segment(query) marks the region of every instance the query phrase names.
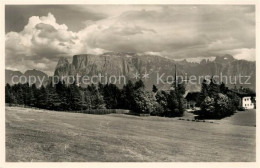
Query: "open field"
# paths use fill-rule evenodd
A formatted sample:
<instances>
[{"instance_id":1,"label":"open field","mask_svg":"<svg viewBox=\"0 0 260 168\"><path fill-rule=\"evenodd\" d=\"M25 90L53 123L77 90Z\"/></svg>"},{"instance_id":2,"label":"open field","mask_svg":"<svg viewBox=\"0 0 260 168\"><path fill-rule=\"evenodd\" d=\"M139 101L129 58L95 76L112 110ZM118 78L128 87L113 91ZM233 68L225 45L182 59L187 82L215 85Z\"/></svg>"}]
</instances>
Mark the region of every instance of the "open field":
<instances>
[{"instance_id":1,"label":"open field","mask_svg":"<svg viewBox=\"0 0 260 168\"><path fill-rule=\"evenodd\" d=\"M214 121L215 123L226 124L238 125L247 126L256 126L256 109L249 109L251 110L239 111L233 115L220 120L211 120Z\"/></svg>"},{"instance_id":2,"label":"open field","mask_svg":"<svg viewBox=\"0 0 260 168\"><path fill-rule=\"evenodd\" d=\"M18 107L6 107L6 162L21 161L80 161L84 162L93 161L113 161L117 162L132 161L230 161L255 161L255 135L256 127L250 126L235 125L228 123L209 123L185 121L172 118L148 117L140 117L121 114L97 115L73 113L57 112L29 109Z\"/></svg>"},{"instance_id":3,"label":"open field","mask_svg":"<svg viewBox=\"0 0 260 168\"><path fill-rule=\"evenodd\" d=\"M247 109L249 110L241 111L237 111L235 114L228 117L224 118L220 120L216 119L206 119L206 122L212 122L220 124L227 124L236 125L247 126L251 126L255 127L256 125L256 109ZM194 114L190 112L185 112L183 117L180 117L185 120L189 119L190 120L194 119Z\"/></svg>"}]
</instances>

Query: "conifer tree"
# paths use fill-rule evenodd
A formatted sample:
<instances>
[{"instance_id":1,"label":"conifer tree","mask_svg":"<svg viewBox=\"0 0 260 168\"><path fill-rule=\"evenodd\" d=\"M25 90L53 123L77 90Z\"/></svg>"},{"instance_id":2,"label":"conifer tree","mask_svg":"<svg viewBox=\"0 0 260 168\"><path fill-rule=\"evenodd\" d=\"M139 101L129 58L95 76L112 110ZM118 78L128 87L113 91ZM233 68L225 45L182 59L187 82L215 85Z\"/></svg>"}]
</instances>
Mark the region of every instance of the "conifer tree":
<instances>
[{"instance_id":1,"label":"conifer tree","mask_svg":"<svg viewBox=\"0 0 260 168\"><path fill-rule=\"evenodd\" d=\"M154 85L153 84L152 90L155 94L158 90L158 88Z\"/></svg>"},{"instance_id":2,"label":"conifer tree","mask_svg":"<svg viewBox=\"0 0 260 168\"><path fill-rule=\"evenodd\" d=\"M37 103L36 100L35 96L37 91L36 85L34 83L30 88L29 86L28 92L29 90L28 96L29 94L29 106L34 107L35 107Z\"/></svg>"},{"instance_id":3,"label":"conifer tree","mask_svg":"<svg viewBox=\"0 0 260 168\"><path fill-rule=\"evenodd\" d=\"M133 99L134 95L133 97L134 91L134 85L130 79L125 86L124 84L122 91L122 95L121 95L123 103L122 104L122 108L127 109L132 109Z\"/></svg>"},{"instance_id":4,"label":"conifer tree","mask_svg":"<svg viewBox=\"0 0 260 168\"><path fill-rule=\"evenodd\" d=\"M22 105L24 105L24 96L23 91L24 93L22 86L22 84L18 83L19 84L15 84L13 87L13 89L17 102L17 104Z\"/></svg>"},{"instance_id":5,"label":"conifer tree","mask_svg":"<svg viewBox=\"0 0 260 168\"><path fill-rule=\"evenodd\" d=\"M13 99L11 95L11 86L7 83L5 87L5 102L11 104L13 103Z\"/></svg>"},{"instance_id":6,"label":"conifer tree","mask_svg":"<svg viewBox=\"0 0 260 168\"><path fill-rule=\"evenodd\" d=\"M113 84L106 84L103 89L103 94L104 100L106 104L106 106L109 110L110 109L120 108L120 103L119 103L121 100L121 93L120 89L115 85Z\"/></svg>"},{"instance_id":7,"label":"conifer tree","mask_svg":"<svg viewBox=\"0 0 260 168\"><path fill-rule=\"evenodd\" d=\"M51 110L61 110L60 105L61 105L61 101L59 96L56 92L56 90L54 86L52 85L52 81L48 86L47 84L46 91L46 96L47 108Z\"/></svg>"},{"instance_id":8,"label":"conifer tree","mask_svg":"<svg viewBox=\"0 0 260 168\"><path fill-rule=\"evenodd\" d=\"M228 91L228 89L223 82L222 82L219 87L221 93L226 94Z\"/></svg>"},{"instance_id":9,"label":"conifer tree","mask_svg":"<svg viewBox=\"0 0 260 168\"><path fill-rule=\"evenodd\" d=\"M70 101L68 102L71 108L71 109L76 111L81 110L81 104L82 106L81 100L82 102L82 97L78 87L76 84L76 82L75 82L71 85L69 85L69 96L70 96L68 100Z\"/></svg>"},{"instance_id":10,"label":"conifer tree","mask_svg":"<svg viewBox=\"0 0 260 168\"><path fill-rule=\"evenodd\" d=\"M31 100L31 95L29 83L26 83L22 85L22 89L23 99L24 105L29 106L30 106Z\"/></svg>"},{"instance_id":11,"label":"conifer tree","mask_svg":"<svg viewBox=\"0 0 260 168\"><path fill-rule=\"evenodd\" d=\"M209 89L209 87L206 79L204 79L201 85L201 91L197 100L196 104L199 106L201 105L201 104L208 95Z\"/></svg>"},{"instance_id":12,"label":"conifer tree","mask_svg":"<svg viewBox=\"0 0 260 168\"><path fill-rule=\"evenodd\" d=\"M61 103L60 108L64 110L68 110L68 102L66 92L67 94L67 87L64 81L59 81L55 86L56 91L59 96Z\"/></svg>"},{"instance_id":13,"label":"conifer tree","mask_svg":"<svg viewBox=\"0 0 260 168\"><path fill-rule=\"evenodd\" d=\"M140 88L143 89L145 88L145 86L142 80L141 79L139 80L135 83L134 88L135 90Z\"/></svg>"},{"instance_id":14,"label":"conifer tree","mask_svg":"<svg viewBox=\"0 0 260 168\"><path fill-rule=\"evenodd\" d=\"M220 94L220 88L216 81L215 81L213 77L212 77L210 81L208 93L209 93L209 96L215 98L218 94L219 92Z\"/></svg>"},{"instance_id":15,"label":"conifer tree","mask_svg":"<svg viewBox=\"0 0 260 168\"><path fill-rule=\"evenodd\" d=\"M38 90L38 92L37 107L42 108L46 108L47 106L47 95L46 88L44 86L40 86L42 87Z\"/></svg>"}]
</instances>

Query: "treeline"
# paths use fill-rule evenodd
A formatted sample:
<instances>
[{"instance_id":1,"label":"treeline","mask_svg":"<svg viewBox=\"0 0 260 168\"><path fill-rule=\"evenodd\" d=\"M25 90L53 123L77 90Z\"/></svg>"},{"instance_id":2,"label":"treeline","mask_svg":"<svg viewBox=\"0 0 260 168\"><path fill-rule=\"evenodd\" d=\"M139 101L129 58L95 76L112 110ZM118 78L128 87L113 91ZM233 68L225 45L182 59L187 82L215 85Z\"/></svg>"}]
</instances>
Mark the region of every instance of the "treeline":
<instances>
[{"instance_id":1,"label":"treeline","mask_svg":"<svg viewBox=\"0 0 260 168\"><path fill-rule=\"evenodd\" d=\"M84 88L76 85L75 83L68 85L61 81L56 84L50 83L45 87L43 86L38 89L34 83L31 87L28 83L24 84L19 83L11 86L7 83L5 89L6 93L5 95L6 103L13 105L21 105L51 110L64 111L77 111L95 109L128 109L135 113L141 113L154 115L171 117L182 116L184 111L183 102L183 95L185 92L185 87L181 84L173 85L172 89L166 91L158 90L155 85L152 92L147 91L143 82L140 80L134 83L130 81L121 89L113 84L103 84L99 83L98 86L92 84Z\"/></svg>"},{"instance_id":2,"label":"treeline","mask_svg":"<svg viewBox=\"0 0 260 168\"><path fill-rule=\"evenodd\" d=\"M238 108L239 110L239 104L240 98L235 93L230 91L225 85L224 83L219 84L212 78L210 81L204 80L201 86L201 91L197 100L197 104L200 108L200 110L196 112L198 113L200 117L205 118L224 118L224 117L232 115Z\"/></svg>"}]
</instances>

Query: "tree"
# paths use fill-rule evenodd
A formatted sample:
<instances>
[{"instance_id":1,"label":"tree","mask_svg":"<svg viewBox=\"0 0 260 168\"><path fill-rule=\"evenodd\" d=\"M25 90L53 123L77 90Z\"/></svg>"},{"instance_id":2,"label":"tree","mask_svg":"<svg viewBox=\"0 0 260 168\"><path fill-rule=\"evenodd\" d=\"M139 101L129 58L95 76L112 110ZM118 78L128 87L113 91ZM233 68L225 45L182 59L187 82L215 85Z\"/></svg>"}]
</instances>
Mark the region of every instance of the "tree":
<instances>
[{"instance_id":1,"label":"tree","mask_svg":"<svg viewBox=\"0 0 260 168\"><path fill-rule=\"evenodd\" d=\"M134 88L136 90L140 88L143 89L145 88L145 86L142 80L141 79L139 80L135 83Z\"/></svg>"},{"instance_id":2,"label":"tree","mask_svg":"<svg viewBox=\"0 0 260 168\"><path fill-rule=\"evenodd\" d=\"M10 104L10 105L18 103L17 102L16 98L12 90L12 87L7 83L5 87L5 102Z\"/></svg>"},{"instance_id":3,"label":"tree","mask_svg":"<svg viewBox=\"0 0 260 168\"><path fill-rule=\"evenodd\" d=\"M83 93L85 94L85 100L84 100L86 104L86 106L90 107L92 109L104 109L105 107L105 103L102 95L99 91L94 84L92 84L87 87L87 92Z\"/></svg>"},{"instance_id":4,"label":"tree","mask_svg":"<svg viewBox=\"0 0 260 168\"><path fill-rule=\"evenodd\" d=\"M82 92L82 109L84 110L88 109L92 109L91 100L91 96L92 96L90 91L86 90L88 89L83 89Z\"/></svg>"},{"instance_id":5,"label":"tree","mask_svg":"<svg viewBox=\"0 0 260 168\"><path fill-rule=\"evenodd\" d=\"M168 94L164 91L158 91L155 97L156 99L156 100L162 108L164 112L164 113L168 111L169 111L168 106Z\"/></svg>"},{"instance_id":6,"label":"tree","mask_svg":"<svg viewBox=\"0 0 260 168\"><path fill-rule=\"evenodd\" d=\"M209 117L214 116L215 110L215 102L214 98L212 98L208 96L203 100L203 101L200 106L201 107L200 116L205 117Z\"/></svg>"},{"instance_id":7,"label":"tree","mask_svg":"<svg viewBox=\"0 0 260 168\"><path fill-rule=\"evenodd\" d=\"M42 87L39 89L37 100L37 107L42 108L46 108L47 106L47 94L46 90L44 86L40 86Z\"/></svg>"},{"instance_id":8,"label":"tree","mask_svg":"<svg viewBox=\"0 0 260 168\"><path fill-rule=\"evenodd\" d=\"M234 107L232 103L228 97L228 96L225 95L221 93L217 94L217 95L215 107L215 116L212 117L220 118L232 115L234 112L236 108Z\"/></svg>"},{"instance_id":9,"label":"tree","mask_svg":"<svg viewBox=\"0 0 260 168\"><path fill-rule=\"evenodd\" d=\"M154 103L153 101L153 107L154 105L153 109L155 109L149 114L153 115L158 116L163 116L164 114L164 110L162 106L161 107L161 103L160 105L156 100Z\"/></svg>"},{"instance_id":10,"label":"tree","mask_svg":"<svg viewBox=\"0 0 260 168\"><path fill-rule=\"evenodd\" d=\"M67 102L71 109L71 110L75 110L76 111L81 110L82 101L82 97L78 87L76 84L76 82L75 82L71 85L69 85L67 92L67 98L68 102Z\"/></svg>"},{"instance_id":11,"label":"tree","mask_svg":"<svg viewBox=\"0 0 260 168\"><path fill-rule=\"evenodd\" d=\"M13 101L11 97L11 93L9 92L11 92L11 88L9 84L7 83L5 87L5 102L8 103L13 103Z\"/></svg>"},{"instance_id":12,"label":"tree","mask_svg":"<svg viewBox=\"0 0 260 168\"><path fill-rule=\"evenodd\" d=\"M219 94L217 93L220 93L220 88L216 81L215 81L213 77L212 77L210 81L208 92L208 95L211 97L215 97Z\"/></svg>"},{"instance_id":13,"label":"tree","mask_svg":"<svg viewBox=\"0 0 260 168\"><path fill-rule=\"evenodd\" d=\"M17 83L19 84L15 84L12 88L12 89L17 101L17 104L22 105L24 105L24 96L23 92L24 92L22 85L23 84Z\"/></svg>"},{"instance_id":14,"label":"tree","mask_svg":"<svg viewBox=\"0 0 260 168\"><path fill-rule=\"evenodd\" d=\"M227 95L220 93L218 93L214 98L207 96L203 102L201 104L201 110L199 113L200 116L204 118L221 118L232 115L235 111L236 109L231 100Z\"/></svg>"},{"instance_id":15,"label":"tree","mask_svg":"<svg viewBox=\"0 0 260 168\"><path fill-rule=\"evenodd\" d=\"M104 86L100 81L98 84L98 91L103 95L104 90ZM106 85L108 85L107 83Z\"/></svg>"},{"instance_id":16,"label":"tree","mask_svg":"<svg viewBox=\"0 0 260 168\"><path fill-rule=\"evenodd\" d=\"M233 92L229 92L231 91L227 92L226 94L229 98L231 102L236 109L238 109L240 104L240 97L236 94Z\"/></svg>"},{"instance_id":17,"label":"tree","mask_svg":"<svg viewBox=\"0 0 260 168\"><path fill-rule=\"evenodd\" d=\"M220 88L220 92L224 94L227 94L228 90L228 89L223 82L222 82L219 87Z\"/></svg>"},{"instance_id":18,"label":"tree","mask_svg":"<svg viewBox=\"0 0 260 168\"><path fill-rule=\"evenodd\" d=\"M46 91L46 108L50 110L61 110L61 101L59 96L56 92L56 90L54 86L52 85L52 81L48 86L47 84Z\"/></svg>"},{"instance_id":19,"label":"tree","mask_svg":"<svg viewBox=\"0 0 260 168\"><path fill-rule=\"evenodd\" d=\"M134 83L133 85L132 81L129 80L126 85L123 86L121 98L122 100L122 108L125 109L132 109L133 100L134 94L133 96L134 90Z\"/></svg>"},{"instance_id":20,"label":"tree","mask_svg":"<svg viewBox=\"0 0 260 168\"><path fill-rule=\"evenodd\" d=\"M178 103L176 95L176 92L173 90L172 89L168 95L167 93L167 107L166 116L169 117L175 117L179 115L175 113L175 109L178 109Z\"/></svg>"},{"instance_id":21,"label":"tree","mask_svg":"<svg viewBox=\"0 0 260 168\"><path fill-rule=\"evenodd\" d=\"M155 94L158 90L158 88L154 85L153 84L152 90Z\"/></svg>"},{"instance_id":22,"label":"tree","mask_svg":"<svg viewBox=\"0 0 260 168\"><path fill-rule=\"evenodd\" d=\"M201 104L208 95L209 89L208 83L206 79L204 79L201 85L201 91L197 100L196 104L199 106L201 105Z\"/></svg>"},{"instance_id":23,"label":"tree","mask_svg":"<svg viewBox=\"0 0 260 168\"><path fill-rule=\"evenodd\" d=\"M242 88L238 90L241 92L242 92L250 94L255 94L255 91L251 90L253 89L247 88Z\"/></svg>"},{"instance_id":24,"label":"tree","mask_svg":"<svg viewBox=\"0 0 260 168\"><path fill-rule=\"evenodd\" d=\"M157 103L156 100L152 94L148 92L141 88L135 90L134 95L134 101L132 106L132 110L138 113L149 114L155 112L156 108L155 104Z\"/></svg>"},{"instance_id":25,"label":"tree","mask_svg":"<svg viewBox=\"0 0 260 168\"><path fill-rule=\"evenodd\" d=\"M67 93L68 93L67 91L68 89L64 81L59 81L55 86L56 92L59 96L61 102L60 107L60 109L67 110L70 108L69 105L69 103L67 97L68 97Z\"/></svg>"},{"instance_id":26,"label":"tree","mask_svg":"<svg viewBox=\"0 0 260 168\"><path fill-rule=\"evenodd\" d=\"M24 105L29 106L30 106L31 102L31 93L29 83L24 83L26 84L22 84L22 91L23 97L24 101L23 99Z\"/></svg>"},{"instance_id":27,"label":"tree","mask_svg":"<svg viewBox=\"0 0 260 168\"><path fill-rule=\"evenodd\" d=\"M121 100L121 92L120 90L116 85L112 84L106 84L103 88L103 94L104 100L106 104L106 107L109 109L113 109L120 108L120 103L119 103Z\"/></svg>"},{"instance_id":28,"label":"tree","mask_svg":"<svg viewBox=\"0 0 260 168\"><path fill-rule=\"evenodd\" d=\"M92 107L95 109L105 109L105 105L103 97L99 92L100 91L96 91L96 93L95 91L92 97L93 98L92 103Z\"/></svg>"},{"instance_id":29,"label":"tree","mask_svg":"<svg viewBox=\"0 0 260 168\"><path fill-rule=\"evenodd\" d=\"M29 94L28 94L30 99L29 104L29 106L34 107L35 107L37 103L36 100L35 96L36 96L37 89L35 84L34 84L30 87L29 88Z\"/></svg>"},{"instance_id":30,"label":"tree","mask_svg":"<svg viewBox=\"0 0 260 168\"><path fill-rule=\"evenodd\" d=\"M87 89L91 92L95 92L97 90L96 86L92 83L92 84L87 86Z\"/></svg>"},{"instance_id":31,"label":"tree","mask_svg":"<svg viewBox=\"0 0 260 168\"><path fill-rule=\"evenodd\" d=\"M175 94L176 92L177 103L178 101L177 108L178 110L175 109L175 112L176 116L182 116L184 112L185 108L184 110L184 99L183 95L185 94L185 88L184 84L180 83L178 83L176 89Z\"/></svg>"}]
</instances>

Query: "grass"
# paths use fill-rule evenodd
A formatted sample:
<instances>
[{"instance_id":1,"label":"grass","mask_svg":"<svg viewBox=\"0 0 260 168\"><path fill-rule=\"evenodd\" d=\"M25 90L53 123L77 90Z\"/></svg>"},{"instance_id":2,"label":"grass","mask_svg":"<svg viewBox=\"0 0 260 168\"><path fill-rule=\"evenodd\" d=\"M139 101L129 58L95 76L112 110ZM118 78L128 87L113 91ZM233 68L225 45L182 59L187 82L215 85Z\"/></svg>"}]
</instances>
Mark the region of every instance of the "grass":
<instances>
[{"instance_id":1,"label":"grass","mask_svg":"<svg viewBox=\"0 0 260 168\"><path fill-rule=\"evenodd\" d=\"M189 161L199 162L231 161L240 162L247 161L254 162L256 157L255 150L256 145L255 138L256 127L227 124L221 124L202 122L187 122L176 118L148 117L142 117L120 114L98 115L58 112L30 109L18 107L6 107L6 162L16 162L20 161L25 162L35 162L42 161L47 162L67 161L90 162L97 161L101 162L110 161L116 162L153 161L171 162L172 161L184 162Z\"/></svg>"},{"instance_id":2,"label":"grass","mask_svg":"<svg viewBox=\"0 0 260 168\"><path fill-rule=\"evenodd\" d=\"M221 124L230 124L234 125L251 126L256 126L256 109L249 109L251 110L241 111L237 111L234 115L224 118L220 120L215 120L213 121Z\"/></svg>"}]
</instances>

